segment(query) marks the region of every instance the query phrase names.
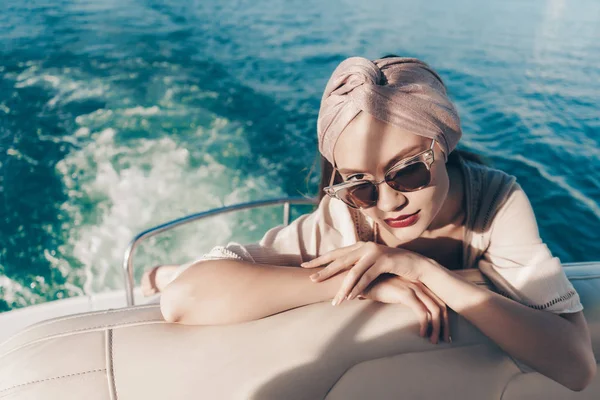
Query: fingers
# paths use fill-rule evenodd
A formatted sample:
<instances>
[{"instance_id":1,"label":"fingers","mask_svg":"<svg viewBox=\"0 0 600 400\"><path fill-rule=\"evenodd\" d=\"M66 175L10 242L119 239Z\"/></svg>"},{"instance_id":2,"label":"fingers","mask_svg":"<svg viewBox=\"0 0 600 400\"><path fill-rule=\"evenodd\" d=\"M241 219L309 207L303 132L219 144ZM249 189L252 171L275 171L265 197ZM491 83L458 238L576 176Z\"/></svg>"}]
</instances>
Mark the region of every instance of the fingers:
<instances>
[{"instance_id":1,"label":"fingers","mask_svg":"<svg viewBox=\"0 0 600 400\"><path fill-rule=\"evenodd\" d=\"M156 285L156 275L158 271L161 266L156 266L151 269L145 272L142 277L141 286L142 292L145 297L148 297L158 292Z\"/></svg>"},{"instance_id":2,"label":"fingers","mask_svg":"<svg viewBox=\"0 0 600 400\"><path fill-rule=\"evenodd\" d=\"M432 331L430 338L431 343L436 344L438 343L441 330L441 311L439 305L427 295L419 289L416 289L415 292L416 295L427 308L431 316Z\"/></svg>"},{"instance_id":3,"label":"fingers","mask_svg":"<svg viewBox=\"0 0 600 400\"><path fill-rule=\"evenodd\" d=\"M412 290L407 290L406 294L402 302L404 304L412 309L418 317L420 326L420 337L426 337L427 333L430 322L431 317L429 312L427 308L423 303L417 296L416 292Z\"/></svg>"},{"instance_id":4,"label":"fingers","mask_svg":"<svg viewBox=\"0 0 600 400\"><path fill-rule=\"evenodd\" d=\"M333 250L318 257L310 261L299 264L303 268L314 268L331 262L335 260L339 257L349 252L359 248L365 243L360 241L352 245L340 248Z\"/></svg>"},{"instance_id":5,"label":"fingers","mask_svg":"<svg viewBox=\"0 0 600 400\"><path fill-rule=\"evenodd\" d=\"M432 291L428 287L421 283L421 289L439 305L442 314L443 326L443 338L447 343L451 343L449 316L447 305Z\"/></svg>"},{"instance_id":6,"label":"fingers","mask_svg":"<svg viewBox=\"0 0 600 400\"><path fill-rule=\"evenodd\" d=\"M377 267L370 262L369 262L367 267L358 281L347 296L347 299L350 300L354 299L357 295L363 292L377 277L381 275L381 271L377 270ZM349 275L362 261L362 260L347 274Z\"/></svg>"},{"instance_id":7,"label":"fingers","mask_svg":"<svg viewBox=\"0 0 600 400\"><path fill-rule=\"evenodd\" d=\"M339 272L347 269L353 265L357 260L358 255L350 253L340 257L336 259L326 267L320 271L310 276L311 280L314 282L320 282L329 278L335 275Z\"/></svg>"},{"instance_id":8,"label":"fingers","mask_svg":"<svg viewBox=\"0 0 600 400\"><path fill-rule=\"evenodd\" d=\"M350 291L355 292L355 285L359 279L367 284L363 286L366 287L373 279L374 271L371 271L373 265L372 258L365 257L360 260L350 269L332 303L334 305L340 304L345 299L351 300L352 299L349 295ZM361 290L355 293L360 293L363 291Z\"/></svg>"}]
</instances>

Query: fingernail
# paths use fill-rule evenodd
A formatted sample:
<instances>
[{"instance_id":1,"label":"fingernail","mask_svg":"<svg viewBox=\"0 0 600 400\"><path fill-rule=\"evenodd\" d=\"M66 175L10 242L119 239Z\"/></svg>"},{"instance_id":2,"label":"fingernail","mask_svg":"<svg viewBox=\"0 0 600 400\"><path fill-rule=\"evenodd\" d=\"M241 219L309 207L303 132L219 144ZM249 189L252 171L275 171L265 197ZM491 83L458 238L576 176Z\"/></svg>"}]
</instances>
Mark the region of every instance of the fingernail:
<instances>
[{"instance_id":1,"label":"fingernail","mask_svg":"<svg viewBox=\"0 0 600 400\"><path fill-rule=\"evenodd\" d=\"M318 274L320 273L316 273L312 275L310 275L310 279L314 280L318 279L320 275Z\"/></svg>"},{"instance_id":2,"label":"fingernail","mask_svg":"<svg viewBox=\"0 0 600 400\"><path fill-rule=\"evenodd\" d=\"M304 262L300 264L302 267L306 266L307 264L307 262Z\"/></svg>"},{"instance_id":3,"label":"fingernail","mask_svg":"<svg viewBox=\"0 0 600 400\"><path fill-rule=\"evenodd\" d=\"M333 306L337 306L335 305L339 304L339 298L337 296L333 299L332 304Z\"/></svg>"}]
</instances>

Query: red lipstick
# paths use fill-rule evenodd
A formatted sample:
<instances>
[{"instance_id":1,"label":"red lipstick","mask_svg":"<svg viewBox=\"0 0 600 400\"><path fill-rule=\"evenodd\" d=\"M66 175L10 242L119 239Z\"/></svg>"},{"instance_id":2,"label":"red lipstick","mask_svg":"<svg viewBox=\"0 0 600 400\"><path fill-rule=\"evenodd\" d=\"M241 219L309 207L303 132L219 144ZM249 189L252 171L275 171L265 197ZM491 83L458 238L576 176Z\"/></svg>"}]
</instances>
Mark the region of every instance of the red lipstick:
<instances>
[{"instance_id":1,"label":"red lipstick","mask_svg":"<svg viewBox=\"0 0 600 400\"><path fill-rule=\"evenodd\" d=\"M384 220L390 227L395 228L401 228L410 226L416 223L419 218L419 214L420 210L412 214L408 215L402 215L394 219L386 219Z\"/></svg>"}]
</instances>

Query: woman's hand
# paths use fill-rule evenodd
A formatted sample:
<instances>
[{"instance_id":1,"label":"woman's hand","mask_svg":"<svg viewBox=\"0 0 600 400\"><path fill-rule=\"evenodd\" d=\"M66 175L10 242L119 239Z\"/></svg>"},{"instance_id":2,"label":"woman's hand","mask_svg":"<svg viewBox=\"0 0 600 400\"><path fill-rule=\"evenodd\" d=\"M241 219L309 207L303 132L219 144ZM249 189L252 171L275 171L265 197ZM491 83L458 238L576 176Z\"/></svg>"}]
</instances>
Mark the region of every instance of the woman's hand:
<instances>
[{"instance_id":1,"label":"woman's hand","mask_svg":"<svg viewBox=\"0 0 600 400\"><path fill-rule=\"evenodd\" d=\"M162 291L173 279L174 274L179 266L175 265L158 265L144 272L141 282L142 293L146 298Z\"/></svg>"},{"instance_id":2,"label":"woman's hand","mask_svg":"<svg viewBox=\"0 0 600 400\"><path fill-rule=\"evenodd\" d=\"M387 303L398 303L406 305L413 310L419 319L420 325L420 336L424 338L427 334L430 326L432 327L430 341L435 344L437 343L441 332L445 342L451 342L448 313L446 304L428 288L423 284L419 282L415 283L394 275L386 273L377 277L357 298L362 299L369 299L380 302Z\"/></svg>"},{"instance_id":3,"label":"woman's hand","mask_svg":"<svg viewBox=\"0 0 600 400\"><path fill-rule=\"evenodd\" d=\"M301 265L304 268L314 268L327 263L331 263L318 273L310 276L314 282L319 282L349 268L349 271L332 303L334 305L340 304L346 298L350 300L363 291L375 278L384 273L390 273L401 277L408 281L420 283L426 267L431 267L437 265L420 254L399 248L394 248L372 242L364 242L360 241L353 245L333 250Z\"/></svg>"}]
</instances>

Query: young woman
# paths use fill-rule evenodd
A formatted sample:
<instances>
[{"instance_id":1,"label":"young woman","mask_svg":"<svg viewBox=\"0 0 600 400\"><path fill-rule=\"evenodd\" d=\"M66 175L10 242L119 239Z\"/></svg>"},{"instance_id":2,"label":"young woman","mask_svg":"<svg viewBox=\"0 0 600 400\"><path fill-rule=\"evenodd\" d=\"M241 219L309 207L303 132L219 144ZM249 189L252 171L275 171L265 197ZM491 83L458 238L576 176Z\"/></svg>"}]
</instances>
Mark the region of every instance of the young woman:
<instances>
[{"instance_id":1,"label":"young woman","mask_svg":"<svg viewBox=\"0 0 600 400\"><path fill-rule=\"evenodd\" d=\"M144 276L145 292L161 291L161 309L167 321L189 324L217 324L253 320L307 304L333 299L333 306L358 297L410 306L421 320L420 336L430 335L431 342L450 341L447 306L468 320L509 354L572 390L583 390L593 378L597 367L579 296L566 277L560 263L541 240L531 204L514 177L491 168L455 149L462 133L459 118L440 77L428 65L416 59L390 56L372 61L358 57L348 58L336 68L325 89L318 118L318 147L325 161L323 178L330 180L316 211L300 217L287 227L282 225L269 230L259 243L242 246L236 243L216 247L202 259L185 265L156 267Z\"/></svg>"}]
</instances>

